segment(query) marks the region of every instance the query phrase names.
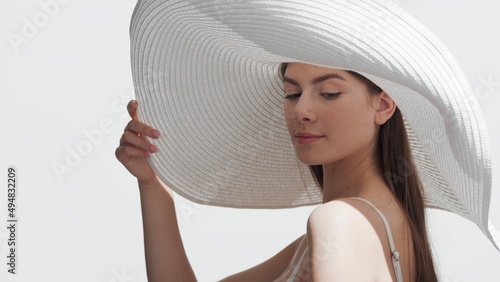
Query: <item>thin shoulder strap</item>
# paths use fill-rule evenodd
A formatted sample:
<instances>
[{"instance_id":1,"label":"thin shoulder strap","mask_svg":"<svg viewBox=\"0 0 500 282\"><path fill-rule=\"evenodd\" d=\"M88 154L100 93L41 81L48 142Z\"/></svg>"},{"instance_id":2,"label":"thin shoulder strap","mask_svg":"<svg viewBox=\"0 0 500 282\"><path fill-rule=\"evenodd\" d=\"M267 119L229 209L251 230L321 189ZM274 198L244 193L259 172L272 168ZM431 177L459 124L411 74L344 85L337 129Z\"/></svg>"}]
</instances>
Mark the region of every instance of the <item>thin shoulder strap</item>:
<instances>
[{"instance_id":1,"label":"thin shoulder strap","mask_svg":"<svg viewBox=\"0 0 500 282\"><path fill-rule=\"evenodd\" d=\"M403 281L401 268L399 260L399 253L396 249L394 243L391 230L388 222L386 218L383 214L377 207L367 200L363 198L357 197L349 197L352 199L356 199L361 200L365 202L371 206L378 214L381 218L384 224L388 237L390 247L392 256L392 260L395 273L397 281L401 282Z\"/></svg>"},{"instance_id":2,"label":"thin shoulder strap","mask_svg":"<svg viewBox=\"0 0 500 282\"><path fill-rule=\"evenodd\" d=\"M293 271L287 280L287 282L292 282L297 274L303 260L305 256L307 251L307 246L306 248L301 256L299 260L296 264Z\"/></svg>"}]
</instances>

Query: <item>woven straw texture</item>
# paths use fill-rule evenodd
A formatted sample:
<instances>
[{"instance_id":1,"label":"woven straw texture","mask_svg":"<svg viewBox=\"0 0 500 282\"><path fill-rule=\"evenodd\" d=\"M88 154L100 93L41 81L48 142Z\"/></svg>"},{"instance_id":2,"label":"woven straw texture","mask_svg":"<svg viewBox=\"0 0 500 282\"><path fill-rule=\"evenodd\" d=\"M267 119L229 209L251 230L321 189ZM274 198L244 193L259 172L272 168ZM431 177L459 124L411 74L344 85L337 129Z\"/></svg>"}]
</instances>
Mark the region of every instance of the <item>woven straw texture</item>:
<instances>
[{"instance_id":1,"label":"woven straw texture","mask_svg":"<svg viewBox=\"0 0 500 282\"><path fill-rule=\"evenodd\" d=\"M182 196L197 203L240 208L282 208L318 204L322 202L321 192L314 182L307 167L299 162L294 152L283 117L283 90L278 68L281 62L300 62L356 71L371 79L393 98L404 116L419 176L424 186L426 206L451 211L475 222L498 248L500 237L488 221L491 185L491 172L487 133L480 108L466 79L455 60L436 36L397 5L382 0L338 1L315 0L251 1L227 0L191 1L143 0L138 2L130 25L132 66L136 95L140 104L139 119L159 129L163 135L156 143L160 151L150 158L150 163L162 181ZM405 160L395 160L401 164L401 175L405 174Z\"/></svg>"}]
</instances>

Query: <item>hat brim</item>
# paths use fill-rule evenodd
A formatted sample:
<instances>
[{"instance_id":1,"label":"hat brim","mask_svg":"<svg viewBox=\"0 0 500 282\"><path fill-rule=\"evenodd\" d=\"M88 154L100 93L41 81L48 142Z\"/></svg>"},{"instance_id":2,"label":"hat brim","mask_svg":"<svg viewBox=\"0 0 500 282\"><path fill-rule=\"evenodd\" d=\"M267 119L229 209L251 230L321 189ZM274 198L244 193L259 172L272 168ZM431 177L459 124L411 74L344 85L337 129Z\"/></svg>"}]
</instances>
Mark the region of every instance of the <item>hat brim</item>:
<instances>
[{"instance_id":1,"label":"hat brim","mask_svg":"<svg viewBox=\"0 0 500 282\"><path fill-rule=\"evenodd\" d=\"M288 135L282 112L282 84L278 69L281 62L300 62L359 72L380 86L395 100L405 119L413 156L423 186L426 205L456 213L476 223L498 248L499 236L489 230L488 219L491 185L491 169L487 134L480 108L465 77L451 54L431 32L399 7L380 1L308 1L306 6L302 1L138 1L131 24L131 52L135 91L140 104L139 118L165 134L155 142L160 151L150 158L150 163L162 181L185 198L201 204L243 208L285 208L322 203L322 194L310 175L308 167L298 161Z\"/></svg>"}]
</instances>

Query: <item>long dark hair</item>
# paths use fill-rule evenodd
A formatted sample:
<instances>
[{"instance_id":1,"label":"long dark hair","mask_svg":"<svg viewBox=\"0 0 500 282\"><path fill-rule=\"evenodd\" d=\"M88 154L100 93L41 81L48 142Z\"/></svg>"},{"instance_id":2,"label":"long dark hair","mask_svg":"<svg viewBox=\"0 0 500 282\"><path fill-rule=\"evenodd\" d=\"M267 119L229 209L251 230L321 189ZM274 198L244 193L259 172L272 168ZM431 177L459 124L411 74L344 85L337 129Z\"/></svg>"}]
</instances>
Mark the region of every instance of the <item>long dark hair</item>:
<instances>
[{"instance_id":1,"label":"long dark hair","mask_svg":"<svg viewBox=\"0 0 500 282\"><path fill-rule=\"evenodd\" d=\"M415 281L422 281L431 282L438 281L435 269L427 232L426 227L425 207L423 195L423 188L418 175L416 167L413 161L403 117L399 109L397 107L393 116L380 127L378 142L378 152L379 166L391 191L396 197L399 203L402 208L412 236L415 265ZM378 94L383 91L380 87L362 75L352 71L347 71L352 75L364 83L371 94ZM322 165L310 165L309 167L314 179L323 190L323 170ZM283 63L279 69L283 78L288 63Z\"/></svg>"}]
</instances>

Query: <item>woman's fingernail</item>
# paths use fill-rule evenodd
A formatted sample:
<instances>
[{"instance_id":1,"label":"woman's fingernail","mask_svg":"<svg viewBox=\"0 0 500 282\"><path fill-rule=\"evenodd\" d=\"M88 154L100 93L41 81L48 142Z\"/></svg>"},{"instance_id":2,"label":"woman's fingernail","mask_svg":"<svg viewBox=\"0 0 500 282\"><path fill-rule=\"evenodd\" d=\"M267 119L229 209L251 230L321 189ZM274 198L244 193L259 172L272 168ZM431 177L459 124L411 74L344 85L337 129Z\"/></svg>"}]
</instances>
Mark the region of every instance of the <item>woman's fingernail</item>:
<instances>
[{"instance_id":1,"label":"woman's fingernail","mask_svg":"<svg viewBox=\"0 0 500 282\"><path fill-rule=\"evenodd\" d=\"M160 133L158 130L154 130L152 134L153 137L156 138L160 137L161 134Z\"/></svg>"},{"instance_id":2,"label":"woman's fingernail","mask_svg":"<svg viewBox=\"0 0 500 282\"><path fill-rule=\"evenodd\" d=\"M151 145L150 148L150 152L154 153L158 151L157 147L155 145Z\"/></svg>"},{"instance_id":3,"label":"woman's fingernail","mask_svg":"<svg viewBox=\"0 0 500 282\"><path fill-rule=\"evenodd\" d=\"M130 101L128 106L131 108L135 107L137 103L137 101L136 100L132 100Z\"/></svg>"}]
</instances>

